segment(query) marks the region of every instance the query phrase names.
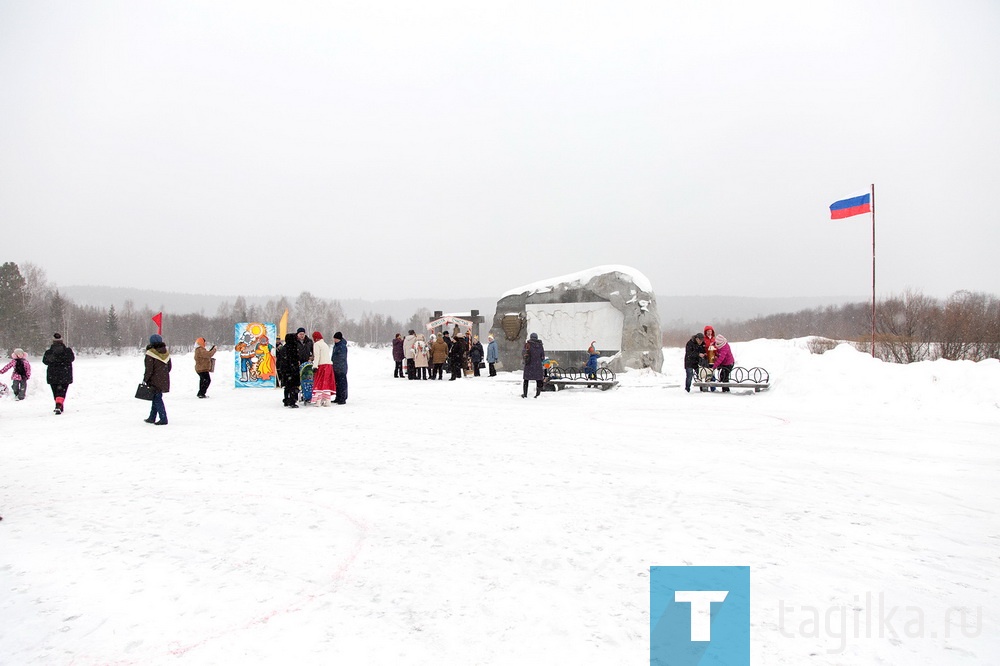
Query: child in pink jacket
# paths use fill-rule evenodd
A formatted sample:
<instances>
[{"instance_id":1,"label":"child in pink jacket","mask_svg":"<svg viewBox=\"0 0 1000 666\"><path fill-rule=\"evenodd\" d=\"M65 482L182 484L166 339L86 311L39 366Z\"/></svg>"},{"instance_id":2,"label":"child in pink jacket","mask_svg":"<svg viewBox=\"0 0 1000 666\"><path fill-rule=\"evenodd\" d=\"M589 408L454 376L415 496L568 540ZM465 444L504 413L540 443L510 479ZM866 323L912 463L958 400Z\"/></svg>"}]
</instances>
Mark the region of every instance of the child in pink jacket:
<instances>
[{"instance_id":1,"label":"child in pink jacket","mask_svg":"<svg viewBox=\"0 0 1000 666\"><path fill-rule=\"evenodd\" d=\"M31 367L25 353L22 349L18 348L11 353L11 360L0 370L0 374L6 373L8 370L13 369L12 376L12 388L17 400L23 400L26 395L27 382L30 377L31 371Z\"/></svg>"},{"instance_id":2,"label":"child in pink jacket","mask_svg":"<svg viewBox=\"0 0 1000 666\"><path fill-rule=\"evenodd\" d=\"M728 382L730 377L730 373L734 366L735 362L730 346L726 338L717 334L715 340L715 345L717 352L713 367L719 370L719 382ZM723 387L722 392L730 392L729 387Z\"/></svg>"}]
</instances>

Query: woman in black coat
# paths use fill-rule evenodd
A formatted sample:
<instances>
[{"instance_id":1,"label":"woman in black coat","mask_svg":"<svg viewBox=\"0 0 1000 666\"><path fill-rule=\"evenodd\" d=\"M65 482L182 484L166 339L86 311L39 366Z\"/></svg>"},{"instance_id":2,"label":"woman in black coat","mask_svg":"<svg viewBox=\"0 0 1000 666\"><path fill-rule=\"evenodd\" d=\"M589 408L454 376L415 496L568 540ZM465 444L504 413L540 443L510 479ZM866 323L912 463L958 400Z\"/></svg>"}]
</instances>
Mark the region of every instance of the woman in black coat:
<instances>
[{"instance_id":1,"label":"woman in black coat","mask_svg":"<svg viewBox=\"0 0 1000 666\"><path fill-rule=\"evenodd\" d=\"M66 394L69 386L73 381L73 373L72 364L75 359L74 351L63 343L61 334L55 332L51 345L43 354L42 361L47 367L47 381L52 391L55 403L54 412L57 416L63 412Z\"/></svg>"},{"instance_id":2,"label":"woman in black coat","mask_svg":"<svg viewBox=\"0 0 1000 666\"><path fill-rule=\"evenodd\" d=\"M478 336L474 336L473 339L472 347L469 353L472 364L474 377L480 377L480 363L482 363L484 356L484 350Z\"/></svg>"},{"instance_id":3,"label":"woman in black coat","mask_svg":"<svg viewBox=\"0 0 1000 666\"><path fill-rule=\"evenodd\" d=\"M299 357L296 342L296 334L288 333L285 337L285 343L277 352L276 370L284 389L283 405L287 407L296 408L300 383L300 374Z\"/></svg>"},{"instance_id":4,"label":"woman in black coat","mask_svg":"<svg viewBox=\"0 0 1000 666\"><path fill-rule=\"evenodd\" d=\"M523 385L522 398L526 398L527 394L529 381L534 380L536 383L536 392L534 397L536 398L540 395L544 378L544 365L545 352L541 341L538 337L537 333L531 333L523 351L524 370L523 371Z\"/></svg>"},{"instance_id":5,"label":"woman in black coat","mask_svg":"<svg viewBox=\"0 0 1000 666\"><path fill-rule=\"evenodd\" d=\"M145 422L156 425L167 425L168 421L162 394L170 391L170 373L172 369L172 360L165 343L159 334L154 334L150 336L144 359L144 382L155 390L151 404L150 413Z\"/></svg>"},{"instance_id":6,"label":"woman in black coat","mask_svg":"<svg viewBox=\"0 0 1000 666\"><path fill-rule=\"evenodd\" d=\"M460 334L455 337L448 352L452 375L449 381L455 380L461 377L464 369L466 352L467 352L465 337Z\"/></svg>"}]
</instances>

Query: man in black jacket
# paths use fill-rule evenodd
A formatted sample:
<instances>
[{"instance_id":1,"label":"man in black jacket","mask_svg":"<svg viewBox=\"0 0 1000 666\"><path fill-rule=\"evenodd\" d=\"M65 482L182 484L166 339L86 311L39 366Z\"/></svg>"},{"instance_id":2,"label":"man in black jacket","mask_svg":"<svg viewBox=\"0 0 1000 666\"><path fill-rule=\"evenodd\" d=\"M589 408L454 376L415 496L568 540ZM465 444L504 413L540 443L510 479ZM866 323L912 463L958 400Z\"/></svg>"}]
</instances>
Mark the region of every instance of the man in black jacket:
<instances>
[{"instance_id":1,"label":"man in black jacket","mask_svg":"<svg viewBox=\"0 0 1000 666\"><path fill-rule=\"evenodd\" d=\"M700 364L701 359L705 357L704 341L704 337L702 333L696 333L686 344L685 350L684 365L686 375L685 384L685 391L690 392L690 389L694 375Z\"/></svg>"}]
</instances>

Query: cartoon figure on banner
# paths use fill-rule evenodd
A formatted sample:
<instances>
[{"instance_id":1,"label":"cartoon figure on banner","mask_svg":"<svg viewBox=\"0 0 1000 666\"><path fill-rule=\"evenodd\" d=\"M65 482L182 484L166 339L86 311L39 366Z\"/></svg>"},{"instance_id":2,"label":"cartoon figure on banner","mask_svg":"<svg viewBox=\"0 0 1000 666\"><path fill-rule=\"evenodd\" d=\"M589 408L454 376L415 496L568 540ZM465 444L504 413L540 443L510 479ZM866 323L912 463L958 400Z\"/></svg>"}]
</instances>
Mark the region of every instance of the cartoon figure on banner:
<instances>
[{"instance_id":1,"label":"cartoon figure on banner","mask_svg":"<svg viewBox=\"0 0 1000 666\"><path fill-rule=\"evenodd\" d=\"M270 341L274 339L276 334L276 326L272 323L249 322L236 324L234 349L236 354L235 383L237 387L274 387L275 381L274 348Z\"/></svg>"}]
</instances>

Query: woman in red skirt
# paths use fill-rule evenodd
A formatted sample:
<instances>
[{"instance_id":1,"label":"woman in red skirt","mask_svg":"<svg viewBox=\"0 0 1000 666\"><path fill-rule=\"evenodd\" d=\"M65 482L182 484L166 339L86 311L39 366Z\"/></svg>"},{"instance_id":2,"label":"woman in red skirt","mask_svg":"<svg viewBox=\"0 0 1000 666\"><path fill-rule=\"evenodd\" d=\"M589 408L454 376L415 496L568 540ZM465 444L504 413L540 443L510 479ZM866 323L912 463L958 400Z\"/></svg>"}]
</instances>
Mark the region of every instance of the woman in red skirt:
<instances>
[{"instance_id":1,"label":"woman in red skirt","mask_svg":"<svg viewBox=\"0 0 1000 666\"><path fill-rule=\"evenodd\" d=\"M316 331L312 335L314 343L313 347L314 381L311 403L317 406L329 406L336 390L332 362L332 351L329 345L325 341L320 333Z\"/></svg>"}]
</instances>

